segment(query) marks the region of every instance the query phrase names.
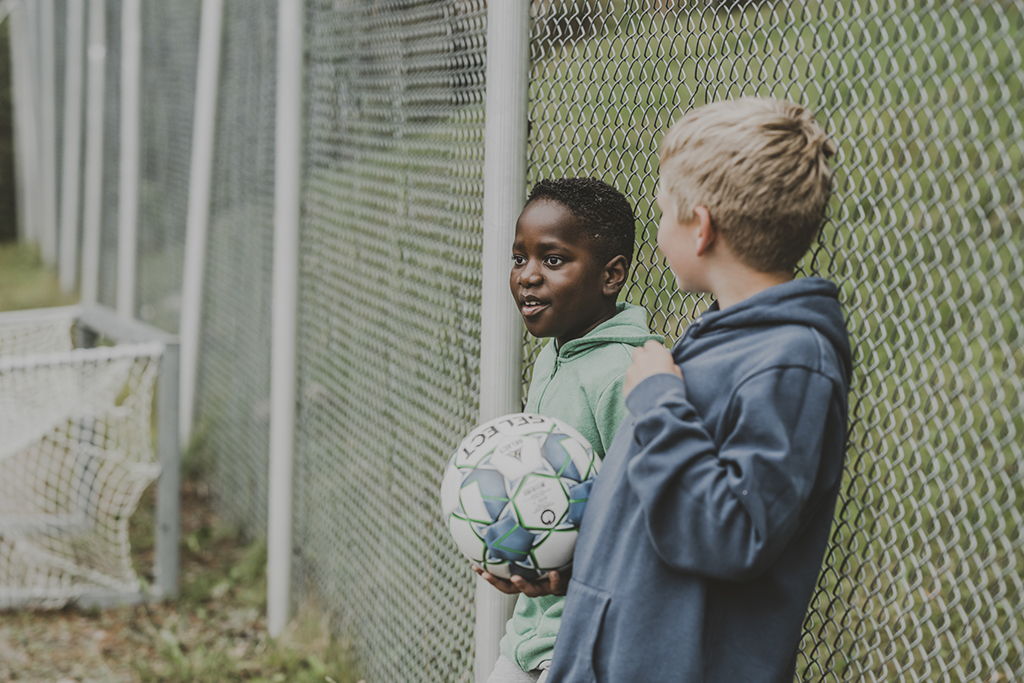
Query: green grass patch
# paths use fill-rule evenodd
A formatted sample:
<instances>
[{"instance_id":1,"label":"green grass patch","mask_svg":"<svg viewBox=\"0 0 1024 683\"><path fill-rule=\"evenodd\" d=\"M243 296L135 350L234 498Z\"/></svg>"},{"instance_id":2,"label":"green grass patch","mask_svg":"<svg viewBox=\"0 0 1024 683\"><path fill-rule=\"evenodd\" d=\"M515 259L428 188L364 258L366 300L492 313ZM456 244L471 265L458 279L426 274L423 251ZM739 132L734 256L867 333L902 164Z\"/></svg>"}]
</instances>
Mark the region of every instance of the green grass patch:
<instances>
[{"instance_id":1,"label":"green grass patch","mask_svg":"<svg viewBox=\"0 0 1024 683\"><path fill-rule=\"evenodd\" d=\"M0 311L29 309L74 304L78 299L77 294L62 293L55 270L44 266L37 248L21 243L0 243Z\"/></svg>"},{"instance_id":2,"label":"green grass patch","mask_svg":"<svg viewBox=\"0 0 1024 683\"><path fill-rule=\"evenodd\" d=\"M210 454L208 443L200 430L183 457L181 572L180 594L176 600L149 614L140 629L149 637L150 656L133 658L131 664L141 683L190 683L194 681L289 683L354 683L358 678L351 649L335 635L330 622L316 605L304 604L280 638L270 639L265 630L267 549L264 539L247 540L240 530L223 522L215 512L208 483ZM131 535L137 570L144 579L151 580L153 533L152 486L132 519Z\"/></svg>"}]
</instances>

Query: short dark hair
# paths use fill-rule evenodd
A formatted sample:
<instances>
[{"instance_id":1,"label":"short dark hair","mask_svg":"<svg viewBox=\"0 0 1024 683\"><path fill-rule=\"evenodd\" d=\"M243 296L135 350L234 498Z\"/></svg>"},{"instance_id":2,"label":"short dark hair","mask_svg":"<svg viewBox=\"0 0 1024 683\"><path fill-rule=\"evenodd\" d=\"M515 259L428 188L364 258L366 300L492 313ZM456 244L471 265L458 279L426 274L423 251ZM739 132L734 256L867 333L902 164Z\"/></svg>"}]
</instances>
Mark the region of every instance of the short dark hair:
<instances>
[{"instance_id":1,"label":"short dark hair","mask_svg":"<svg viewBox=\"0 0 1024 683\"><path fill-rule=\"evenodd\" d=\"M577 220L577 229L583 231L595 254L603 265L619 254L626 258L627 265L631 264L634 249L636 217L629 201L622 193L603 181L595 178L575 178L544 179L534 185L529 195L526 205L539 200L546 200L556 202L566 208Z\"/></svg>"}]
</instances>

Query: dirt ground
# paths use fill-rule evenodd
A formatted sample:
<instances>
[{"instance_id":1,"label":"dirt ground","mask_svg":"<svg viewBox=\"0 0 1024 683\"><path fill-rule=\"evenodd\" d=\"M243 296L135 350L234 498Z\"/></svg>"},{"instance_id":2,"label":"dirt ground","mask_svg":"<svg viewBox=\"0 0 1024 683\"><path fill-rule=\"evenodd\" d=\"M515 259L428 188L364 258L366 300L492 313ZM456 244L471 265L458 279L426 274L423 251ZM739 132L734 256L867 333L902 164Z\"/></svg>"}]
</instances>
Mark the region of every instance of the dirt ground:
<instances>
[{"instance_id":1,"label":"dirt ground","mask_svg":"<svg viewBox=\"0 0 1024 683\"><path fill-rule=\"evenodd\" d=\"M204 485L193 481L184 484L183 507L181 598L173 602L130 606L101 611L70 607L57 611L0 611L0 681L43 683L131 683L193 681L309 681L347 683L356 682L337 644L332 641L326 624L306 609L278 640L269 639L265 623L265 550L260 544L247 544L223 527L214 513ZM133 520L133 554L138 568L151 566L151 517L145 512L146 498Z\"/></svg>"}]
</instances>

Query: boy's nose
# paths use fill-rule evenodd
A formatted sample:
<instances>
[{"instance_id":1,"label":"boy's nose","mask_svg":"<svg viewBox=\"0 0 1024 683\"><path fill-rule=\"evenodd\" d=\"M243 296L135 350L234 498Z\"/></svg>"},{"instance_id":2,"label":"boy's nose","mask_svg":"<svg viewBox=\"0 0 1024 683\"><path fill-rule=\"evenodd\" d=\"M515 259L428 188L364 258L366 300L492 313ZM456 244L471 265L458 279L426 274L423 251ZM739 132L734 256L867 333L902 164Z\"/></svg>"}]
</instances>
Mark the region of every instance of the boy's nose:
<instances>
[{"instance_id":1,"label":"boy's nose","mask_svg":"<svg viewBox=\"0 0 1024 683\"><path fill-rule=\"evenodd\" d=\"M535 285L540 283L542 279L539 269L529 264L527 264L520 272L518 279L518 284L523 285Z\"/></svg>"}]
</instances>

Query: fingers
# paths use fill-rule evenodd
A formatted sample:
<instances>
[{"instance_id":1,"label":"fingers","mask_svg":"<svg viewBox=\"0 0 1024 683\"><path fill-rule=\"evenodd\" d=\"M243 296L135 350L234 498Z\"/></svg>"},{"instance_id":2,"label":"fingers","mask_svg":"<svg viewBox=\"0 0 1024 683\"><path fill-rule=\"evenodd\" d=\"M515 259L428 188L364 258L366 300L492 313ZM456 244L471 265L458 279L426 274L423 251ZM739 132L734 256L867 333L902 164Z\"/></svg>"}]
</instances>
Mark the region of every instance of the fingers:
<instances>
[{"instance_id":1,"label":"fingers","mask_svg":"<svg viewBox=\"0 0 1024 683\"><path fill-rule=\"evenodd\" d=\"M524 579L520 576L513 576L511 581L520 592L529 597L534 598L549 595L557 595L564 594L561 584L560 576L557 571L552 570L543 578L535 582L531 582Z\"/></svg>"},{"instance_id":2,"label":"fingers","mask_svg":"<svg viewBox=\"0 0 1024 683\"><path fill-rule=\"evenodd\" d=\"M545 594L538 585L529 582L517 575L513 575L511 581L516 587L518 591L532 598Z\"/></svg>"},{"instance_id":3,"label":"fingers","mask_svg":"<svg viewBox=\"0 0 1024 683\"><path fill-rule=\"evenodd\" d=\"M643 348L649 351L660 352L668 352L668 349L661 342L653 340L649 340L644 344Z\"/></svg>"},{"instance_id":4,"label":"fingers","mask_svg":"<svg viewBox=\"0 0 1024 683\"><path fill-rule=\"evenodd\" d=\"M535 582L528 581L521 576L513 575L510 581L493 575L474 563L471 569L498 590L504 593L512 595L521 593L532 598L548 595L564 595L566 588L563 584L561 575L556 571L551 571L543 578Z\"/></svg>"},{"instance_id":5,"label":"fingers","mask_svg":"<svg viewBox=\"0 0 1024 683\"><path fill-rule=\"evenodd\" d=\"M521 592L513 583L501 578L487 572L477 565L473 564L471 569L498 590L507 594L517 594Z\"/></svg>"},{"instance_id":6,"label":"fingers","mask_svg":"<svg viewBox=\"0 0 1024 683\"><path fill-rule=\"evenodd\" d=\"M633 363L627 368L622 390L623 396L627 397L636 386L645 379L655 374L668 373L682 379L683 377L680 369L676 364L670 351L657 341L649 340L641 347L635 348L632 353Z\"/></svg>"}]
</instances>

